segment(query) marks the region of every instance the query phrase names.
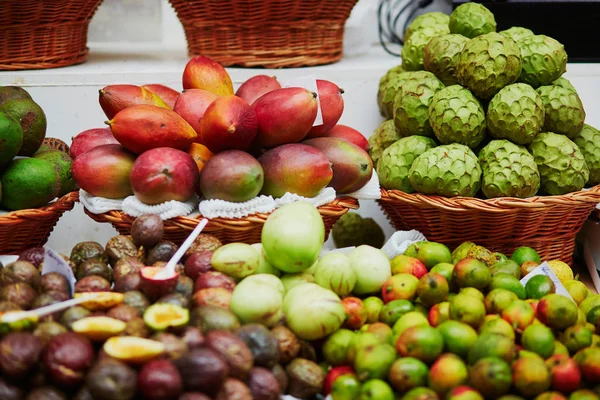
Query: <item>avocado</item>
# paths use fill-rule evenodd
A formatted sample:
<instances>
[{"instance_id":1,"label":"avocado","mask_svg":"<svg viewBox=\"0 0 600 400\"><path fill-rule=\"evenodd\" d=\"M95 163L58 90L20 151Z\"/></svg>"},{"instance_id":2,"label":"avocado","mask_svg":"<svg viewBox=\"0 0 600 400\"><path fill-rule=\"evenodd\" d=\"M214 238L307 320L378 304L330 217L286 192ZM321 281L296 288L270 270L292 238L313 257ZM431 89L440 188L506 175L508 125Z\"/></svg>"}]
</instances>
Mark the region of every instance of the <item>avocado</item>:
<instances>
[{"instance_id":1,"label":"avocado","mask_svg":"<svg viewBox=\"0 0 600 400\"><path fill-rule=\"evenodd\" d=\"M22 127L23 135L23 142L18 154L21 156L31 156L39 149L45 137L46 133L47 121L44 112L40 106L31 99L13 99L0 104L0 112L4 112L18 121Z\"/></svg>"},{"instance_id":2,"label":"avocado","mask_svg":"<svg viewBox=\"0 0 600 400\"><path fill-rule=\"evenodd\" d=\"M72 160L67 153L57 150L49 150L41 153L37 153L32 157L35 158L45 160L51 163L58 173L60 180L60 189L59 196L62 196L74 190L75 188L75 182L71 172Z\"/></svg>"},{"instance_id":3,"label":"avocado","mask_svg":"<svg viewBox=\"0 0 600 400\"><path fill-rule=\"evenodd\" d=\"M23 142L23 131L18 121L5 113L0 112L0 166L3 166L11 162L14 157L18 154Z\"/></svg>"},{"instance_id":4,"label":"avocado","mask_svg":"<svg viewBox=\"0 0 600 400\"><path fill-rule=\"evenodd\" d=\"M60 188L60 179L55 169L52 164L44 160L28 158L14 160L0 177L0 181L3 189L3 195L0 204L4 209L13 210L36 208L45 205L52 200L58 195Z\"/></svg>"},{"instance_id":5,"label":"avocado","mask_svg":"<svg viewBox=\"0 0 600 400\"><path fill-rule=\"evenodd\" d=\"M32 99L28 92L24 89L20 87L16 86L4 86L0 88L0 104L10 100L21 99Z\"/></svg>"}]
</instances>

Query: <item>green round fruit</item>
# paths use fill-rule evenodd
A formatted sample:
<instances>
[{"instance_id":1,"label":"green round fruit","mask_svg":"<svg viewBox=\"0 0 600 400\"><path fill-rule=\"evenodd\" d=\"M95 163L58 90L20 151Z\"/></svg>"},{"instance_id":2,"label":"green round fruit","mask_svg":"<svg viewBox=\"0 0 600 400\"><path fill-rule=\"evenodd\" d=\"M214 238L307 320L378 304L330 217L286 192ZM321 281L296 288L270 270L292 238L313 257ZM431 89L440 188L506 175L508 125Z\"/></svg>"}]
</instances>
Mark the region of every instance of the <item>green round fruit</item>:
<instances>
[{"instance_id":1,"label":"green round fruit","mask_svg":"<svg viewBox=\"0 0 600 400\"><path fill-rule=\"evenodd\" d=\"M450 319L466 323L476 328L482 323L485 315L485 306L483 302L471 296L459 294L450 301Z\"/></svg>"},{"instance_id":2,"label":"green round fruit","mask_svg":"<svg viewBox=\"0 0 600 400\"><path fill-rule=\"evenodd\" d=\"M315 283L327 289L331 290L341 297L348 296L354 288L356 283L356 277L351 267L347 256L338 252L327 253L317 261L317 265L314 274Z\"/></svg>"},{"instance_id":3,"label":"green round fruit","mask_svg":"<svg viewBox=\"0 0 600 400\"><path fill-rule=\"evenodd\" d=\"M391 345L387 343L379 343L377 344L365 346L358 348L354 362L354 368L360 380L363 381L367 379L383 379L388 376L388 371L393 363L396 359L396 349Z\"/></svg>"},{"instance_id":4,"label":"green round fruit","mask_svg":"<svg viewBox=\"0 0 600 400\"><path fill-rule=\"evenodd\" d=\"M477 340L477 333L470 325L457 321L450 320L444 322L437 327L438 331L441 333L444 340L446 351L450 352L464 358L467 356L469 350Z\"/></svg>"},{"instance_id":5,"label":"green round fruit","mask_svg":"<svg viewBox=\"0 0 600 400\"><path fill-rule=\"evenodd\" d=\"M2 190L2 197L0 203L5 210L16 210L36 208L43 206L55 198L59 194L60 188L60 180L58 174L52 164L44 160L32 158L24 158L12 161L4 171L0 179L0 183Z\"/></svg>"},{"instance_id":6,"label":"green round fruit","mask_svg":"<svg viewBox=\"0 0 600 400\"><path fill-rule=\"evenodd\" d=\"M47 123L46 115L40 106L30 98L14 98L0 104L0 111L13 118L20 123L23 135L22 144L17 155L22 156L32 156L41 146L46 135Z\"/></svg>"},{"instance_id":7,"label":"green round fruit","mask_svg":"<svg viewBox=\"0 0 600 400\"><path fill-rule=\"evenodd\" d=\"M485 298L484 303L488 314L499 314L511 304L511 303L519 298L515 292L500 287L491 289ZM494 282L494 277L492 277L492 282Z\"/></svg>"},{"instance_id":8,"label":"green round fruit","mask_svg":"<svg viewBox=\"0 0 600 400\"><path fill-rule=\"evenodd\" d=\"M473 38L480 35L496 31L496 22L493 13L483 5L473 2L467 2L455 8L450 16L449 25L450 32L460 34L469 38Z\"/></svg>"},{"instance_id":9,"label":"green round fruit","mask_svg":"<svg viewBox=\"0 0 600 400\"><path fill-rule=\"evenodd\" d=\"M361 389L359 398L362 400L394 400L394 395L393 391L389 385L385 381L378 379L371 379L371 380L364 382Z\"/></svg>"},{"instance_id":10,"label":"green round fruit","mask_svg":"<svg viewBox=\"0 0 600 400\"><path fill-rule=\"evenodd\" d=\"M388 380L394 389L400 392L405 392L415 387L423 386L427 385L429 370L426 364L420 360L413 357L403 357L397 359L390 368L388 375Z\"/></svg>"},{"instance_id":11,"label":"green round fruit","mask_svg":"<svg viewBox=\"0 0 600 400\"><path fill-rule=\"evenodd\" d=\"M600 306L597 306L593 308L586 314L586 320L588 323L596 325L600 319Z\"/></svg>"},{"instance_id":12,"label":"green round fruit","mask_svg":"<svg viewBox=\"0 0 600 400\"><path fill-rule=\"evenodd\" d=\"M347 357L348 349L355 335L355 332L345 329L341 329L329 335L323 345L322 350L323 356L325 360L328 363L333 366L344 365L348 363Z\"/></svg>"},{"instance_id":13,"label":"green round fruit","mask_svg":"<svg viewBox=\"0 0 600 400\"><path fill-rule=\"evenodd\" d=\"M474 297L480 301L484 301L485 297L483 293L480 290L473 287L463 287L465 288L461 288L458 294L461 294Z\"/></svg>"},{"instance_id":14,"label":"green round fruit","mask_svg":"<svg viewBox=\"0 0 600 400\"><path fill-rule=\"evenodd\" d=\"M523 331L534 322L535 316L535 312L532 306L528 303L522 300L515 301L508 307L502 312L502 318L511 324L514 329L521 332Z\"/></svg>"},{"instance_id":15,"label":"green round fruit","mask_svg":"<svg viewBox=\"0 0 600 400\"><path fill-rule=\"evenodd\" d=\"M551 329L542 324L532 324L525 329L521 338L521 343L524 349L531 351L536 353L545 359L550 357L554 352L554 345L555 339Z\"/></svg>"},{"instance_id":16,"label":"green round fruit","mask_svg":"<svg viewBox=\"0 0 600 400\"><path fill-rule=\"evenodd\" d=\"M467 367L461 358L451 353L447 353L442 355L432 364L429 375L429 385L436 393L444 394L456 387L458 387L467 383L469 376Z\"/></svg>"},{"instance_id":17,"label":"green round fruit","mask_svg":"<svg viewBox=\"0 0 600 400\"><path fill-rule=\"evenodd\" d=\"M555 81L551 83L556 86L559 86L577 93L577 91L570 81L562 76Z\"/></svg>"},{"instance_id":18,"label":"green round fruit","mask_svg":"<svg viewBox=\"0 0 600 400\"><path fill-rule=\"evenodd\" d=\"M420 29L432 27L435 28L444 27L448 29L449 20L449 16L447 14L440 12L428 12L415 17L414 19L407 28L404 34L404 41L409 40L412 34Z\"/></svg>"},{"instance_id":19,"label":"green round fruit","mask_svg":"<svg viewBox=\"0 0 600 400\"><path fill-rule=\"evenodd\" d=\"M565 330L562 336L562 342L567 348L571 354L590 346L592 345L593 330L589 329L584 325L578 324L569 327Z\"/></svg>"},{"instance_id":20,"label":"green round fruit","mask_svg":"<svg viewBox=\"0 0 600 400\"><path fill-rule=\"evenodd\" d=\"M481 359L488 357L496 357L501 359L510 364L517 357L517 349L512 339L504 335L496 333L482 333L477 339L473 345L469 350L468 355L468 361L471 366Z\"/></svg>"},{"instance_id":21,"label":"green round fruit","mask_svg":"<svg viewBox=\"0 0 600 400\"><path fill-rule=\"evenodd\" d=\"M513 385L522 396L529 398L534 397L546 391L550 386L551 380L551 376L542 358L538 356L531 357L520 358L512 365L513 381Z\"/></svg>"},{"instance_id":22,"label":"green round fruit","mask_svg":"<svg viewBox=\"0 0 600 400\"><path fill-rule=\"evenodd\" d=\"M521 276L520 269L520 265L513 260L507 260L505 261L501 261L494 264L490 269L492 276L502 273L506 273L511 275L520 280Z\"/></svg>"},{"instance_id":23,"label":"green round fruit","mask_svg":"<svg viewBox=\"0 0 600 400\"><path fill-rule=\"evenodd\" d=\"M503 395L509 391L512 383L512 377L510 365L505 361L496 357L485 357L477 361L471 370L470 380L470 384L477 390L487 398L494 398Z\"/></svg>"},{"instance_id":24,"label":"green round fruit","mask_svg":"<svg viewBox=\"0 0 600 400\"><path fill-rule=\"evenodd\" d=\"M546 86L542 86L537 89L543 104L545 111L544 125L543 127L545 131L562 134L572 139L579 134L583 127L586 115L582 102L577 93L559 86L551 85Z\"/></svg>"},{"instance_id":25,"label":"green round fruit","mask_svg":"<svg viewBox=\"0 0 600 400\"><path fill-rule=\"evenodd\" d=\"M573 301L566 297L558 294L550 294L545 296L539 301L536 314L538 319L544 324L551 328L560 330L565 329L572 325L576 322L578 313L577 307Z\"/></svg>"},{"instance_id":26,"label":"green round fruit","mask_svg":"<svg viewBox=\"0 0 600 400\"><path fill-rule=\"evenodd\" d=\"M516 249L511 256L510 259L515 262L520 266L527 261L533 261L539 264L541 261L539 254L532 247L523 246Z\"/></svg>"},{"instance_id":27,"label":"green round fruit","mask_svg":"<svg viewBox=\"0 0 600 400\"><path fill-rule=\"evenodd\" d=\"M380 175L378 163L384 151L390 146L398 140L402 138L397 131L393 120L389 118L389 120L382 122L368 139L368 152L371 157L374 166Z\"/></svg>"},{"instance_id":28,"label":"green round fruit","mask_svg":"<svg viewBox=\"0 0 600 400\"><path fill-rule=\"evenodd\" d=\"M429 326L428 318L421 313L416 311L411 311L401 316L396 322L393 327L393 335L392 344L396 344L399 338L403 332L412 327L416 326L420 326L424 325Z\"/></svg>"},{"instance_id":29,"label":"green round fruit","mask_svg":"<svg viewBox=\"0 0 600 400\"><path fill-rule=\"evenodd\" d=\"M566 71L567 55L562 44L553 38L543 35L526 36L518 42L522 59L522 70L520 76L520 81L529 84L535 88L545 85L549 85L558 78Z\"/></svg>"},{"instance_id":30,"label":"green round fruit","mask_svg":"<svg viewBox=\"0 0 600 400\"><path fill-rule=\"evenodd\" d=\"M498 273L492 277L489 286L489 290L499 289L503 289L508 290L516 294L519 299L524 300L527 298L526 290L523 286L518 279L511 275L504 273Z\"/></svg>"},{"instance_id":31,"label":"green round fruit","mask_svg":"<svg viewBox=\"0 0 600 400\"><path fill-rule=\"evenodd\" d=\"M527 298L534 299L540 299L544 296L555 292L555 286L552 280L548 276L544 275L538 275L533 277L528 280L525 287L527 294Z\"/></svg>"},{"instance_id":32,"label":"green round fruit","mask_svg":"<svg viewBox=\"0 0 600 400\"><path fill-rule=\"evenodd\" d=\"M493 318L486 318L485 322L480 326L479 331L481 335L488 333L494 333L503 335L509 338L514 341L515 337L515 333L513 328L510 323L503 319L498 316L494 316ZM495 289L498 290L504 290L502 289Z\"/></svg>"},{"instance_id":33,"label":"green round fruit","mask_svg":"<svg viewBox=\"0 0 600 400\"><path fill-rule=\"evenodd\" d=\"M424 49L430 40L436 36L449 33L448 25L435 25L417 30L412 33L408 39L405 39L401 52L403 68L408 71L415 71L422 70L424 66Z\"/></svg>"},{"instance_id":34,"label":"green round fruit","mask_svg":"<svg viewBox=\"0 0 600 400\"><path fill-rule=\"evenodd\" d=\"M516 42L526 37L533 36L534 36L534 32L529 29L522 27L511 27L511 28L498 32L512 39Z\"/></svg>"},{"instance_id":35,"label":"green round fruit","mask_svg":"<svg viewBox=\"0 0 600 400\"><path fill-rule=\"evenodd\" d=\"M340 376L336 379L331 387L331 394L332 400L352 400L357 399L360 393L361 386L359 381L354 375L350 374L347 374Z\"/></svg>"},{"instance_id":36,"label":"green round fruit","mask_svg":"<svg viewBox=\"0 0 600 400\"><path fill-rule=\"evenodd\" d=\"M17 120L5 113L0 112L0 131L2 139L0 142L0 166L3 166L11 162L13 158L17 155L23 142L23 130L20 124Z\"/></svg>"},{"instance_id":37,"label":"green round fruit","mask_svg":"<svg viewBox=\"0 0 600 400\"><path fill-rule=\"evenodd\" d=\"M443 262L435 265L431 268L430 273L435 273L441 275L449 281L452 279L452 275L454 267L454 264L445 262Z\"/></svg>"},{"instance_id":38,"label":"green round fruit","mask_svg":"<svg viewBox=\"0 0 600 400\"><path fill-rule=\"evenodd\" d=\"M453 269L453 280L460 288L472 287L481 290L488 286L491 281L491 274L487 266L480 261L473 259L466 258L458 262Z\"/></svg>"},{"instance_id":39,"label":"green round fruit","mask_svg":"<svg viewBox=\"0 0 600 400\"><path fill-rule=\"evenodd\" d=\"M358 213L350 212L343 215L334 225L331 231L334 243L337 248L356 247L362 245L368 245L377 248L381 248L385 242L385 236L381 227L371 218L363 218Z\"/></svg>"},{"instance_id":40,"label":"green round fruit","mask_svg":"<svg viewBox=\"0 0 600 400\"><path fill-rule=\"evenodd\" d=\"M363 305L367 312L367 319L366 323L371 324L379 321L379 317L382 309L383 309L384 305L383 301L379 297L371 296L363 300Z\"/></svg>"},{"instance_id":41,"label":"green round fruit","mask_svg":"<svg viewBox=\"0 0 600 400\"><path fill-rule=\"evenodd\" d=\"M381 343L378 337L374 334L370 332L366 332L360 331L361 332L356 332L349 343L346 355L348 365L349 364L354 364L358 351L362 348L375 345Z\"/></svg>"},{"instance_id":42,"label":"green round fruit","mask_svg":"<svg viewBox=\"0 0 600 400\"><path fill-rule=\"evenodd\" d=\"M450 303L446 301L434 305L429 311L428 315L428 319L431 326L437 327L444 322L450 320L450 313L449 315Z\"/></svg>"},{"instance_id":43,"label":"green round fruit","mask_svg":"<svg viewBox=\"0 0 600 400\"><path fill-rule=\"evenodd\" d=\"M424 69L433 73L446 85L454 85L458 83L456 76L456 68L459 56L465 44L469 39L462 35L458 34L446 34L437 36L431 39L424 49Z\"/></svg>"},{"instance_id":44,"label":"green round fruit","mask_svg":"<svg viewBox=\"0 0 600 400\"><path fill-rule=\"evenodd\" d=\"M445 300L449 292L449 288L448 281L441 275L433 273L429 273L423 276L422 276L417 287L417 295L421 303L427 307L431 307Z\"/></svg>"},{"instance_id":45,"label":"green round fruit","mask_svg":"<svg viewBox=\"0 0 600 400\"><path fill-rule=\"evenodd\" d=\"M396 345L398 352L402 357L414 357L426 363L432 363L442 353L444 346L444 342L443 337L439 331L428 325L420 325L406 329L399 337Z\"/></svg>"},{"instance_id":46,"label":"green round fruit","mask_svg":"<svg viewBox=\"0 0 600 400\"><path fill-rule=\"evenodd\" d=\"M389 301L381 310L379 317L379 321L384 323L392 327L398 319L403 315L409 312L414 311L414 307L413 303L407 300L401 299Z\"/></svg>"},{"instance_id":47,"label":"green round fruit","mask_svg":"<svg viewBox=\"0 0 600 400\"><path fill-rule=\"evenodd\" d=\"M439 400L437 393L431 389L426 387L416 387L405 393L401 398L401 400Z\"/></svg>"},{"instance_id":48,"label":"green round fruit","mask_svg":"<svg viewBox=\"0 0 600 400\"><path fill-rule=\"evenodd\" d=\"M575 136L573 140L580 150L583 155L586 164L589 170L589 174L588 185L595 185L600 183L600 131L590 125L584 124L580 132Z\"/></svg>"}]
</instances>

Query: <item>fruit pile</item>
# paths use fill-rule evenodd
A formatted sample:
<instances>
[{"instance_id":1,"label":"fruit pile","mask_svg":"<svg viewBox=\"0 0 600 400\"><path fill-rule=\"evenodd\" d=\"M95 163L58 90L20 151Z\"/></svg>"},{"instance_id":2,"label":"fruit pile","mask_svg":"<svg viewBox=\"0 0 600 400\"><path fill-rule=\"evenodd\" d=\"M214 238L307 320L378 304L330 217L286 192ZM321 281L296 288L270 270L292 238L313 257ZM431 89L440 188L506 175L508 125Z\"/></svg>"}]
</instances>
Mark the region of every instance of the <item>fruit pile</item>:
<instances>
[{"instance_id":1,"label":"fruit pile","mask_svg":"<svg viewBox=\"0 0 600 400\"><path fill-rule=\"evenodd\" d=\"M50 148L42 144L46 136L46 117L40 106L34 101L26 90L15 86L5 86L0 88L0 207L5 210L16 210L37 208L45 205L54 199L74 190L75 186L71 171L72 160L69 155L64 152Z\"/></svg>"},{"instance_id":2,"label":"fruit pile","mask_svg":"<svg viewBox=\"0 0 600 400\"><path fill-rule=\"evenodd\" d=\"M562 44L547 35L536 35L528 28L514 27L497 33L494 16L484 5L468 2L457 7L450 16L437 12L423 14L415 19L406 30L401 65L390 69L380 80L378 98L381 113L386 119L369 139L369 151L376 166L381 185L387 189L452 197L456 196L511 197L525 198L539 195L562 195L600 183L600 131L585 123L586 112L576 90L563 75L566 71L567 55Z\"/></svg>"},{"instance_id":3,"label":"fruit pile","mask_svg":"<svg viewBox=\"0 0 600 400\"><path fill-rule=\"evenodd\" d=\"M230 76L221 65L201 55L190 60L183 71L183 94L160 85L139 86L129 85L110 85L100 91L100 104L108 119L109 129L95 129L83 132L74 138L72 147L77 149L77 157L73 166L73 174L79 186L94 196L117 199L134 194L143 203L153 205L173 200L187 201L196 193L206 199L218 199L236 203L249 201L260 194L281 198L286 192L314 198L325 186L331 186L340 194L356 191L368 182L372 174L372 162L366 150L368 140L358 131L338 123L344 108L343 91L332 82L316 80L317 94L301 87L284 87L273 77L259 75L249 79L240 86L235 94ZM322 124L315 124L320 105Z\"/></svg>"},{"instance_id":4,"label":"fruit pile","mask_svg":"<svg viewBox=\"0 0 600 400\"><path fill-rule=\"evenodd\" d=\"M509 258L466 241L452 252L442 243L418 242L390 261L380 249L362 245L347 253L333 252L320 256L325 225L313 205L300 202L281 207L270 215L263 229L261 244L232 243L223 246L213 235L199 235L172 276L162 277L158 274L178 248L162 238L163 223L156 215L136 218L130 236L115 236L104 247L94 242L78 243L66 259L76 276L75 296L94 291L101 298L34 320L0 324L0 392L2 399L95 399L206 400L211 399L276 400L284 393L305 400L320 394L330 394L333 400L453 399L518 398L597 399L600 377L600 295L590 293L565 264L551 260L550 265L573 299L557 294L553 281L544 275L534 276L523 286L519 280L542 261L533 248L519 247ZM69 283L64 276L53 272L39 276L43 263L43 248L30 249L1 270L0 310L2 314L57 303L70 297Z\"/></svg>"}]
</instances>

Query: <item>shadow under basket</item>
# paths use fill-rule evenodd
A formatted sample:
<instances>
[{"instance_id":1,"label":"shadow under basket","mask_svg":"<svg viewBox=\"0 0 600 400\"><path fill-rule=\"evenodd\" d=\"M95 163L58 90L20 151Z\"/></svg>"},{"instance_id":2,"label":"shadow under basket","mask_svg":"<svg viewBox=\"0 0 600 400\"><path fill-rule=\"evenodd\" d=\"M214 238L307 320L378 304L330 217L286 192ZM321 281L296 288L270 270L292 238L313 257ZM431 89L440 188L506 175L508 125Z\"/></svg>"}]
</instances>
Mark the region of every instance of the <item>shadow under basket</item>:
<instances>
[{"instance_id":1,"label":"shadow under basket","mask_svg":"<svg viewBox=\"0 0 600 400\"><path fill-rule=\"evenodd\" d=\"M345 23L358 0L170 0L184 28L190 56L203 55L211 58L225 66L259 67L274 68L313 66L337 62L342 58L344 30Z\"/></svg>"},{"instance_id":2,"label":"shadow under basket","mask_svg":"<svg viewBox=\"0 0 600 400\"><path fill-rule=\"evenodd\" d=\"M0 35L3 43L0 47L0 70L13 70L42 69L63 67L84 62L88 54L87 41L88 27L91 19L102 0L2 0L0 7Z\"/></svg>"},{"instance_id":3,"label":"shadow under basket","mask_svg":"<svg viewBox=\"0 0 600 400\"><path fill-rule=\"evenodd\" d=\"M7 255L16 255L29 248L41 246L45 244L58 221L65 212L73 209L75 203L79 198L79 191L73 191L44 206L34 209L26 209L9 212L0 216L0 254ZM69 148L66 144L58 139L48 138L43 143L53 148L68 152Z\"/></svg>"},{"instance_id":4,"label":"shadow under basket","mask_svg":"<svg viewBox=\"0 0 600 400\"><path fill-rule=\"evenodd\" d=\"M463 242L470 241L487 248L510 256L515 249L521 246L533 247L540 255L543 260L560 260L572 265L576 234L592 211L600 201L600 185L589 189L558 196L537 196L525 199L507 198L484 199L463 197L450 198L415 193L411 194L396 190L382 190L382 196L378 203L393 226L398 230L417 230L423 233L429 241L441 242L453 249Z\"/></svg>"},{"instance_id":5,"label":"shadow under basket","mask_svg":"<svg viewBox=\"0 0 600 400\"><path fill-rule=\"evenodd\" d=\"M236 242L251 244L261 242L261 234L263 225L270 214L260 213L237 219L212 218L202 232L216 236L224 244ZM172 218L164 221L164 232L163 239L172 241L180 246L198 224L202 217L198 216L197 218L181 217ZM346 197L336 199L332 202L317 208L324 221L327 238L331 229L337 220L351 209L358 209L359 204L357 199ZM85 213L91 218L98 222L105 223L111 223L120 234L131 235L131 224L135 218L128 215L121 211L111 211L100 214L93 214L84 208Z\"/></svg>"}]
</instances>

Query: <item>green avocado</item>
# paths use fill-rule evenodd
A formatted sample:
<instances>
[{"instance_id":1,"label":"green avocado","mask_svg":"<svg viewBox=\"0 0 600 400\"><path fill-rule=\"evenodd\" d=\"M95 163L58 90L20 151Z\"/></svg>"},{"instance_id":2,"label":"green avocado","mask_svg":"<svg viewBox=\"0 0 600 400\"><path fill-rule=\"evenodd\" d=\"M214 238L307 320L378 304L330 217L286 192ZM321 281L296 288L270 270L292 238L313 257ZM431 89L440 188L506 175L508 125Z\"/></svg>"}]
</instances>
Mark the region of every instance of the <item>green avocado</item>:
<instances>
[{"instance_id":1,"label":"green avocado","mask_svg":"<svg viewBox=\"0 0 600 400\"><path fill-rule=\"evenodd\" d=\"M49 161L33 158L25 158L15 160L9 165L0 178L0 184L3 190L3 194L0 205L3 209L12 210L17 210L40 207L45 205L56 197L60 190L60 179L53 165Z\"/></svg>"},{"instance_id":2,"label":"green avocado","mask_svg":"<svg viewBox=\"0 0 600 400\"><path fill-rule=\"evenodd\" d=\"M0 112L0 166L4 166L12 161L13 158L18 154L23 142L23 132L21 126L18 121L5 113Z\"/></svg>"},{"instance_id":3,"label":"green avocado","mask_svg":"<svg viewBox=\"0 0 600 400\"><path fill-rule=\"evenodd\" d=\"M75 182L71 172L72 160L68 154L59 150L49 150L37 153L32 157L50 162L54 167L60 178L60 189L59 196L62 196L74 190L75 186Z\"/></svg>"},{"instance_id":4,"label":"green avocado","mask_svg":"<svg viewBox=\"0 0 600 400\"><path fill-rule=\"evenodd\" d=\"M47 124L46 117L41 107L31 99L13 99L0 104L0 112L4 112L18 121L22 127L23 133L23 143L18 154L21 156L31 156L39 149L45 137Z\"/></svg>"}]
</instances>

